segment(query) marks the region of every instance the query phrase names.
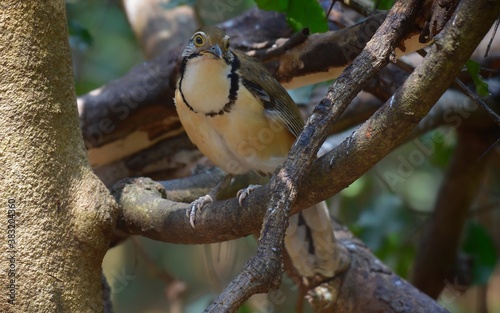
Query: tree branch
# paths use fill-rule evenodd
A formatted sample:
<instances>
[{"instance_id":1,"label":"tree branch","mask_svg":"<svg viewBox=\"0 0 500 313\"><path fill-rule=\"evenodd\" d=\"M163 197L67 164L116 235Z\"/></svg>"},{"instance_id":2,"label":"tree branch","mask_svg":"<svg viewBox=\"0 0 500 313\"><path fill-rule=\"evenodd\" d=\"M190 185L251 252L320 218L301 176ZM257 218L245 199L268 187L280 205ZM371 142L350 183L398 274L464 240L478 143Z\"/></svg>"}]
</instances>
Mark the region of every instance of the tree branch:
<instances>
[{"instance_id":1,"label":"tree branch","mask_svg":"<svg viewBox=\"0 0 500 313\"><path fill-rule=\"evenodd\" d=\"M453 17L454 25L449 23L441 35L436 38L436 43L423 61L410 76L401 89L349 138L340 145L318 160L309 173L309 177L317 177L304 190L297 204L302 208L302 201L309 203L308 197L319 199L325 199L329 195L334 194L351 183L358 177L381 159L379 155L384 155L404 140L416 124L430 109L443 93L458 73L493 22L499 7L486 1L477 2L463 1L458 7L464 8ZM482 22L480 28L471 24L468 19L480 18ZM490 11L487 16L481 13L481 9ZM348 183L337 185L337 181Z\"/></svg>"},{"instance_id":2,"label":"tree branch","mask_svg":"<svg viewBox=\"0 0 500 313\"><path fill-rule=\"evenodd\" d=\"M428 112L456 75L499 12L499 4L486 1L470 1L464 0L453 19L455 23L447 26L442 37L438 39L423 63L419 66L400 90L373 116L347 140L314 163L302 187L299 198L291 213L327 198L348 185L377 162L392 149L404 140L417 123ZM132 215L129 208L135 208L137 193L128 192L124 189L118 193L123 205L123 219L119 224L127 231L144 234L155 239L186 243L203 242L211 242L249 234L257 229L270 196L269 185L254 191L245 202L243 208L239 210L235 199L216 202L205 209L195 232L191 230L183 210L188 206L172 203L171 210L165 212L161 206L169 200L155 200L142 217L146 217L146 222ZM479 16L483 19L480 27L472 21ZM160 232L167 226L170 234ZM227 223L220 224L220 218L224 218ZM254 286L251 291L262 290ZM127 185L129 192L133 187ZM345 80L339 79L338 85Z\"/></svg>"},{"instance_id":3,"label":"tree branch","mask_svg":"<svg viewBox=\"0 0 500 313\"><path fill-rule=\"evenodd\" d=\"M442 308L405 281L386 268L366 247L359 239L355 238L345 226L341 226L335 223L335 236L338 242L347 248L352 257L352 264L346 273L310 292L309 299L314 307L329 307L326 312L379 312L383 308L390 312L399 312L395 309L391 310L399 301L415 310L411 312L446 312ZM163 191L162 186L148 179L141 178L133 181L122 190L120 201L129 219L132 213L136 214L135 219L143 221L141 228L135 233L158 240L187 243L201 243L222 241L243 236L240 228L236 222L243 218L242 226L249 226L245 221L252 221L255 228L245 232L248 234L257 232L264 214L263 210L247 210L243 216L239 211L236 200L223 201L231 204L226 210L217 214L219 219L211 228L211 232L195 232L189 233L175 228L177 221L173 214L178 214L179 222L184 223L186 205L164 200L170 190ZM177 189L186 187L185 180L175 180L162 184L174 187L174 194L177 195ZM334 298L324 299L322 290L329 290L330 294L338 295ZM213 173L201 173L194 178L210 179ZM151 237L151 233L155 228L163 229L161 238L156 237L160 232ZM221 229L229 233L212 240ZM186 231L192 230L187 222ZM205 190L199 190L200 194L205 194ZM333 285L338 292L332 292ZM231 223L232 228L225 229ZM195 184L195 179L188 179ZM190 197L197 197L194 192ZM369 283L377 281L377 285ZM374 308L369 311L365 308ZM216 212L212 211L209 216Z\"/></svg>"},{"instance_id":4,"label":"tree branch","mask_svg":"<svg viewBox=\"0 0 500 313\"><path fill-rule=\"evenodd\" d=\"M4 290L0 295L0 312L104 312L103 300L108 299L109 294L103 294L101 265L118 216L118 206L105 187L92 171L83 145L77 112L65 4L64 0L30 1L6 0L0 3L0 24L2 29L0 37L1 62L0 69L0 169L0 193L3 203L4 229L0 277Z\"/></svg>"},{"instance_id":5,"label":"tree branch","mask_svg":"<svg viewBox=\"0 0 500 313\"><path fill-rule=\"evenodd\" d=\"M458 143L454 157L439 191L439 195L434 208L432 220L425 232L418 247L411 280L415 286L433 298L437 298L448 280L454 283L453 272L462 231L471 207L481 183L488 158L482 156L497 139L500 134L493 126L482 130L461 128L458 133Z\"/></svg>"},{"instance_id":6,"label":"tree branch","mask_svg":"<svg viewBox=\"0 0 500 313\"><path fill-rule=\"evenodd\" d=\"M401 1L396 3L383 23L361 53L354 61L351 67L344 72L332 85L326 96L316 108L302 132L298 137L282 167L273 177L270 182L271 192L271 198L268 204L256 254L246 263L242 271L204 312L233 312L243 304L251 295L278 287L281 280L283 245L290 210L297 198L299 189L318 152L321 145L327 137L329 125L335 122L362 87L364 83L392 58L396 45L400 40L416 14L419 1L411 1L405 5Z\"/></svg>"},{"instance_id":7,"label":"tree branch","mask_svg":"<svg viewBox=\"0 0 500 313\"><path fill-rule=\"evenodd\" d=\"M352 262L349 270L337 277L309 291L307 297L315 312L329 313L390 312L435 313L447 311L434 301L403 279L397 276L372 254L366 246L358 239L354 237L346 227L335 223L335 236L339 243L346 246L352 257Z\"/></svg>"},{"instance_id":8,"label":"tree branch","mask_svg":"<svg viewBox=\"0 0 500 313\"><path fill-rule=\"evenodd\" d=\"M434 54L426 58L402 89L373 116L345 141L321 158L315 161L300 192L300 198L293 208L292 213L330 197L347 186L375 164L400 143L404 141L418 120L428 112L432 105L449 83L444 79L452 77L455 72L450 73L451 69L458 71L461 67L457 62L448 58L448 53L466 60L467 50L441 50L433 47ZM133 218L128 214L137 209L138 200L147 201L140 186L134 186L133 179L131 184L123 182L115 186L115 194L126 203L122 213L125 220L121 221L121 228L132 234L142 234L153 239L175 243L193 244L215 242L219 239L211 239L210 235L199 238L192 233L184 214L185 204L177 214L168 201L158 203L158 210L150 210L156 214L145 221L147 224L155 220L162 221L162 226L143 234L140 230L142 220ZM265 204L269 199L269 186L264 186L251 193L239 210L235 199L217 201L205 207L196 226L203 234L217 228L220 240L228 240L251 234L257 230L265 208ZM220 222L229 217L234 226L226 229L222 228ZM181 240L175 235L186 232L190 234ZM440 73L436 72L431 62L439 65ZM480 36L480 33L469 31L468 36ZM427 77L422 87L418 87L422 77ZM436 116L445 115L444 107ZM414 96L423 95L424 102ZM413 113L408 107L415 104ZM467 45L467 49L472 49L473 43ZM443 56L446 61L438 62ZM437 85L442 90L435 90ZM216 216L225 218L217 220ZM462 46L463 42L456 42ZM233 220L232 215L237 215Z\"/></svg>"},{"instance_id":9,"label":"tree branch","mask_svg":"<svg viewBox=\"0 0 500 313\"><path fill-rule=\"evenodd\" d=\"M79 97L78 102L82 130L91 163L95 168L114 162L141 150L152 146L161 141L173 138L183 132L174 107L173 100L180 54L183 44L176 48L164 53L152 60L136 66L127 75L83 96ZM380 14L350 28L309 36L302 44L280 50L280 54L268 59L264 63L285 86L295 87L320 81L336 78L363 48L381 23L385 15ZM292 34L287 26L283 15L273 12L261 11L254 9L231 21L220 24L231 36L231 46L245 50L252 49L252 53L263 52L280 38L288 37ZM414 36L410 37L404 44L407 52L422 46L417 44L418 33L413 32ZM253 25L259 25L262 32L253 31ZM258 42L268 44L257 46L249 44Z\"/></svg>"}]
</instances>

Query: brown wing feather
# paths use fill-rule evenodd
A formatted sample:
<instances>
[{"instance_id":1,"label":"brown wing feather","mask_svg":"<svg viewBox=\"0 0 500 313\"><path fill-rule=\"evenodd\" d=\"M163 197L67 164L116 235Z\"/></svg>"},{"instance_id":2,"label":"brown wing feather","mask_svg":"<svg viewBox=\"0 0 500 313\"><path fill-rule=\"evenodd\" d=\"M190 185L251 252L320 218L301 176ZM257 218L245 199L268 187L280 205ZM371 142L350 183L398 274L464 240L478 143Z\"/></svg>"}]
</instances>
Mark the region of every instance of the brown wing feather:
<instances>
[{"instance_id":1,"label":"brown wing feather","mask_svg":"<svg viewBox=\"0 0 500 313\"><path fill-rule=\"evenodd\" d=\"M292 134L296 137L300 134L304 126L304 122L296 105L285 89L281 85L269 72L265 67L256 60L240 52L234 52L241 61L240 73L242 77L242 81L245 86L256 98L260 99L265 109L267 117L271 119L276 119L282 122Z\"/></svg>"}]
</instances>

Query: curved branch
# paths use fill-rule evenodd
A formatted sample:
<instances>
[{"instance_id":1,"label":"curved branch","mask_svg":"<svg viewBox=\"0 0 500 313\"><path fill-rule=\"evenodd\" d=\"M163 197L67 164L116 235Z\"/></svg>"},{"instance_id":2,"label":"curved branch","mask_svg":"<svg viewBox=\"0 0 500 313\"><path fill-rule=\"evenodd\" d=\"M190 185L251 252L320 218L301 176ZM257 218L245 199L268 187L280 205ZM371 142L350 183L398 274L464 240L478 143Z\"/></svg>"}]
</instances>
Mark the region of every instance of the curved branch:
<instances>
[{"instance_id":1,"label":"curved branch","mask_svg":"<svg viewBox=\"0 0 500 313\"><path fill-rule=\"evenodd\" d=\"M409 283L395 274L378 260L361 241L353 236L345 226L336 225L335 236L340 244L345 245L352 257L350 269L340 276L309 291L307 297L315 312L330 313L340 312L345 313L372 312L399 312L426 313L430 312L437 313L448 312L429 297L422 293Z\"/></svg>"},{"instance_id":2,"label":"curved branch","mask_svg":"<svg viewBox=\"0 0 500 313\"><path fill-rule=\"evenodd\" d=\"M416 15L417 8L422 4L418 0L405 3L401 1L396 3L383 23L378 29L372 38L350 67L333 83L324 99L320 102L307 122L304 129L298 137L282 167L271 179L271 198L267 204L267 208L260 236L256 254L248 260L241 272L212 303L204 312L233 312L238 308L252 295L262 290L267 291L278 286L281 280L283 244L291 208L298 198L298 191L328 133L329 125L335 123L365 83L369 79L392 58L396 46ZM336 254L336 258L342 257Z\"/></svg>"},{"instance_id":3,"label":"curved branch","mask_svg":"<svg viewBox=\"0 0 500 313\"><path fill-rule=\"evenodd\" d=\"M302 202L312 203L308 198L324 199L346 187L358 177L381 159L381 155L385 155L405 139L418 122L425 116L454 79L479 42L484 36L498 14L499 8L498 3L493 4L487 1L478 1L473 3L469 0L461 3L454 17L454 22L452 26L448 24L424 60L410 76L401 89L349 138L340 145L318 160L308 176L317 178L308 184L298 202L298 206L303 207ZM478 18L482 20L480 28L475 26ZM490 10L487 16L481 13L481 10ZM308 192L313 193L313 196L308 196Z\"/></svg>"},{"instance_id":4,"label":"curved branch","mask_svg":"<svg viewBox=\"0 0 500 313\"><path fill-rule=\"evenodd\" d=\"M81 126L91 164L96 167L108 164L167 139L177 136L183 131L177 116L173 100L180 54L184 45L180 46L137 66L124 76L100 88L78 98ZM386 14L379 14L349 28L310 36L302 44L282 49L280 54L272 57L264 62L267 67L286 87L293 88L307 84L336 78L363 48L382 22ZM277 42L279 38L285 38L292 35L283 15L277 13L252 9L243 15L221 25L231 36L233 46L242 50L267 51L267 47ZM414 31L412 36L404 43L407 53L423 46L418 43L418 34ZM255 32L253 26L257 24L262 31ZM253 45L248 43L263 43L263 45Z\"/></svg>"},{"instance_id":5,"label":"curved branch","mask_svg":"<svg viewBox=\"0 0 500 313\"><path fill-rule=\"evenodd\" d=\"M460 60L466 60L474 46L474 42L466 44L456 38L458 47L466 46L467 49L453 49L448 45L443 49L444 38L439 44L440 48L433 47L433 51L418 68L402 89L348 139L321 158L315 161L300 192L300 197L293 208L292 213L330 197L347 186L380 160L405 139L418 120L428 112L436 98L440 96L451 80L461 67L459 62L451 58L460 56ZM142 234L153 239L169 242L190 244L201 243L208 243L232 239L251 234L258 230L265 208L265 204L269 199L269 185L256 189L246 200L240 209L235 199L214 202L205 207L197 224L197 230L204 233L217 228L218 238L213 238L209 235L202 237L193 236L193 232L184 216L183 209L187 208L187 204L182 205L178 212L171 207L171 202L158 202L159 210L150 210L156 214L151 219L163 221L162 227L152 229L147 233L139 231L142 220L128 217L129 212L136 210L137 200L146 201L150 195L144 195L140 186L122 183L115 186L115 194L128 204L123 206L123 215L127 220L120 223L124 230L132 234ZM467 36L476 39L481 37L481 32L487 25L476 31L468 30ZM227 220L228 216L235 227L222 228L220 221ZM186 232L191 233L182 240L175 235ZM456 29L450 29L450 36L459 36ZM414 105L414 112L409 109L409 105ZM444 114L446 110L441 110L436 115ZM416 99L415 94L423 96ZM439 64L439 71L434 67ZM216 219L219 215L224 219ZM426 77L425 82L420 77ZM232 215L237 215L233 220Z\"/></svg>"},{"instance_id":6,"label":"curved branch","mask_svg":"<svg viewBox=\"0 0 500 313\"><path fill-rule=\"evenodd\" d=\"M410 76L402 88L347 140L314 163L301 188L300 193L291 213L327 198L350 184L406 138L411 131L427 113L457 74L479 41L484 35L500 11L500 3L493 3L488 1L464 0L457 10L453 24L447 24L442 37L438 38L425 60ZM215 202L205 208L195 231L190 228L188 220L185 216L187 205L174 203L158 198L162 187L149 183L148 189L149 197L152 201L150 205L137 198L142 193L132 192L134 185L116 186L115 193L123 206L123 217L120 222L121 228L132 233L139 233L155 239L176 242L190 243L213 242L250 234L258 229L270 198L271 190L269 185L254 191L246 200L242 209L239 209L235 199ZM271 276L265 276L272 285L276 282ZM388 301L384 298L374 298L374 301ZM474 21L479 17L483 22L478 24ZM343 77L337 84L347 82ZM135 206L138 202L142 203L142 208ZM249 291L262 290L256 287Z\"/></svg>"}]
</instances>

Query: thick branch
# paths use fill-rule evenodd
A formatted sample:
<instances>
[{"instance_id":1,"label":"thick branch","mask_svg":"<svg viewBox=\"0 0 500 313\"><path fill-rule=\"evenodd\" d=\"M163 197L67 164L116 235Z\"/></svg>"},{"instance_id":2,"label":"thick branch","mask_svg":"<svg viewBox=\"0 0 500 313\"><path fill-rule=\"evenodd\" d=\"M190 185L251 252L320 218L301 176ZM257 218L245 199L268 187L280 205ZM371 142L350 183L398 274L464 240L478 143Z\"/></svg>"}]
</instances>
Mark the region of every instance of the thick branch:
<instances>
[{"instance_id":1,"label":"thick branch","mask_svg":"<svg viewBox=\"0 0 500 313\"><path fill-rule=\"evenodd\" d=\"M271 190L271 198L267 206L256 255L251 258L245 265L242 271L205 311L210 312L233 312L253 294L260 291L266 291L279 285L281 279L282 269L283 242L291 208L297 199L298 191L320 148L327 136L329 126L337 120L355 96L361 90L364 83L389 61L390 57L415 14L420 1L411 1L405 5L400 2L396 3L384 22L362 52L354 61L351 67L344 72L332 85L327 95L316 108L296 142L292 147L289 156L278 173L274 175L270 182Z\"/></svg>"},{"instance_id":2,"label":"thick branch","mask_svg":"<svg viewBox=\"0 0 500 313\"><path fill-rule=\"evenodd\" d=\"M149 142L149 146L153 144L160 138L174 137L183 131L180 125L172 99L174 95L175 85L175 75L172 75L177 65L177 60L180 50L163 55L150 62L145 62L131 70L126 76L112 82L101 88L83 96L78 99L81 126L86 146L89 150L89 158L93 166L98 166L123 157L131 153L130 149L122 143L116 141L123 140L133 142L135 151L148 147L148 145L138 146L135 141L141 141ZM111 157L105 156L107 151L98 151L106 148L111 152ZM106 143L114 143L117 147L106 147ZM130 138L135 132L135 138Z\"/></svg>"},{"instance_id":3,"label":"thick branch","mask_svg":"<svg viewBox=\"0 0 500 313\"><path fill-rule=\"evenodd\" d=\"M377 259L361 241L353 236L345 226L336 225L335 234L338 241L347 248L352 257L351 266L347 272L309 291L307 297L316 312L328 313L391 312L434 313L447 311L430 298L403 279L397 276Z\"/></svg>"},{"instance_id":4,"label":"thick branch","mask_svg":"<svg viewBox=\"0 0 500 313\"><path fill-rule=\"evenodd\" d=\"M440 48L434 48L401 90L349 138L330 152L316 161L307 177L292 213L332 196L347 186L379 161L401 142L405 140L418 119L425 115L461 67L456 58L466 60L477 41L483 36L482 29L466 29L466 33L455 39L457 48L453 49L448 45L442 50L444 39L440 39ZM149 210L151 220L135 219L131 213L141 208L135 207L141 202L147 202L149 196L145 195L140 186L123 183L115 187L115 194L122 199L124 220L120 221L122 229L132 234L142 234L153 239L175 243L193 244L214 242L236 238L254 233L258 229L265 210L265 204L269 199L269 186L257 189L247 198L240 209L235 199L214 202L206 206L197 222L197 230L207 235L200 237L191 229L183 211L188 206L183 204L177 213L168 200L157 202L158 208ZM146 232L141 231L141 223L150 224L159 221L158 228L151 228ZM457 29L451 27L449 36L456 36ZM464 44L465 36L475 39L472 43L468 38ZM449 116L443 115L445 122ZM439 71L434 70L437 63ZM408 108L413 105L413 112ZM178 237L185 232L186 236ZM223 225L232 224L228 228ZM427 77L424 82L421 77ZM227 223L220 223L224 219Z\"/></svg>"},{"instance_id":5,"label":"thick branch","mask_svg":"<svg viewBox=\"0 0 500 313\"><path fill-rule=\"evenodd\" d=\"M106 188L92 172L83 145L76 106L65 6L64 0L32 1L2 0L0 7L0 49L1 53L0 78L0 184L0 195L2 199L4 228L0 266L0 280L4 289L0 295L0 312L103 312L103 290L101 284L101 264L109 245L109 239L115 226L118 207Z\"/></svg>"},{"instance_id":6,"label":"thick branch","mask_svg":"<svg viewBox=\"0 0 500 313\"><path fill-rule=\"evenodd\" d=\"M178 48L169 51L152 60L139 65L130 71L127 75L83 96L78 99L82 130L91 163L95 167L105 165L153 145L160 141L174 137L183 131L178 120L173 102L179 56L183 46L179 44ZM349 28L311 36L302 44L287 49L263 62L267 67L285 86L295 87L320 81L336 78L361 50L377 29L385 15L376 15L355 26ZM248 50L263 51L262 55L280 38L292 36L283 15L254 9L231 21L221 25L232 37L231 43L233 47ZM416 49L418 33L414 34L405 44L407 52ZM248 25L259 25L262 31L256 32ZM265 43L262 45L249 45L249 43Z\"/></svg>"},{"instance_id":7,"label":"thick branch","mask_svg":"<svg viewBox=\"0 0 500 313\"><path fill-rule=\"evenodd\" d=\"M465 1L460 5L461 11L457 11L452 24L448 24L443 34L436 38L436 44L431 49L424 61L415 69L403 86L376 114L365 123L349 138L340 145L319 160L312 169L308 177L317 177L304 191L298 202L301 208L303 202L310 203L308 196L318 199L324 199L342 189L380 160L380 156L387 153L404 140L416 124L430 109L450 84L492 24L500 9L497 3L491 3L487 1ZM481 19L481 27L477 27L477 18ZM347 184L337 184L338 181L347 182ZM488 15L482 14L488 10Z\"/></svg>"},{"instance_id":8,"label":"thick branch","mask_svg":"<svg viewBox=\"0 0 500 313\"><path fill-rule=\"evenodd\" d=\"M464 0L457 12L453 24L449 24L424 61L415 71L401 89L383 107L346 141L314 163L302 189L293 212L329 197L348 185L376 163L391 150L405 139L409 133L430 109L451 82L494 20L500 9L500 4L483 1ZM159 208L168 200L158 200L152 204L158 207L150 207L143 217L148 221L144 225L142 219L135 219L131 213L137 200L125 190L121 193L122 200L127 198L132 202L124 203L124 218L120 225L131 232L141 233L156 239L172 239L176 242L208 242L252 233L257 229L270 194L269 185L255 191L248 197L242 210L238 210L235 199L222 202L217 202L207 207L203 212L203 216L199 221L196 232L192 231L184 214L185 205L177 206L178 210L160 211ZM474 22L479 15L483 21L480 25ZM160 232L167 225L170 234ZM223 217L226 221L225 225L216 222ZM132 203L132 210L126 207ZM345 82L339 78L338 84ZM230 208L234 210L231 215Z\"/></svg>"}]
</instances>

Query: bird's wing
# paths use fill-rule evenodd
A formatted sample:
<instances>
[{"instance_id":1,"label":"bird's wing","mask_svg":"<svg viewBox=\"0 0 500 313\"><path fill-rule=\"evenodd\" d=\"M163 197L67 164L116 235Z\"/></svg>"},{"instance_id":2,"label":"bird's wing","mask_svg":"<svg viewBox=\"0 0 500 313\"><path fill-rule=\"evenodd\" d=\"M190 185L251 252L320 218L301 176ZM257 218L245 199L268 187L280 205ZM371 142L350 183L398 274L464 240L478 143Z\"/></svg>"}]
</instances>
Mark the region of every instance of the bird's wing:
<instances>
[{"instance_id":1,"label":"bird's wing","mask_svg":"<svg viewBox=\"0 0 500 313\"><path fill-rule=\"evenodd\" d=\"M281 121L296 138L304 128L304 122L296 105L287 92L282 86L269 72L265 67L256 60L240 52L235 52L241 63L240 71L243 85L257 98L262 102L267 116L271 119L275 119ZM242 62L244 60L247 62Z\"/></svg>"}]
</instances>

